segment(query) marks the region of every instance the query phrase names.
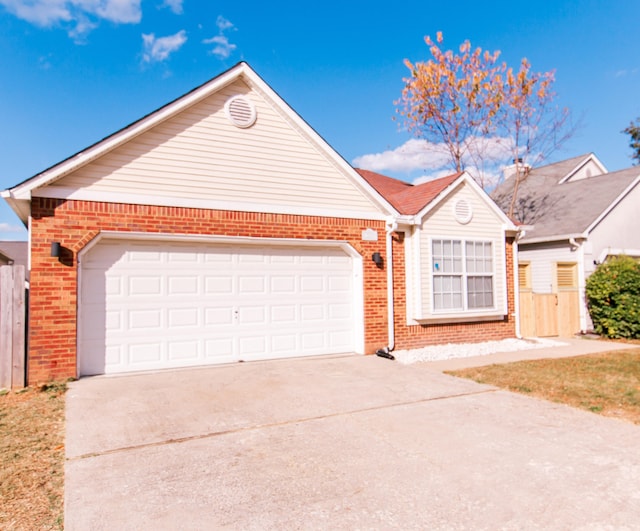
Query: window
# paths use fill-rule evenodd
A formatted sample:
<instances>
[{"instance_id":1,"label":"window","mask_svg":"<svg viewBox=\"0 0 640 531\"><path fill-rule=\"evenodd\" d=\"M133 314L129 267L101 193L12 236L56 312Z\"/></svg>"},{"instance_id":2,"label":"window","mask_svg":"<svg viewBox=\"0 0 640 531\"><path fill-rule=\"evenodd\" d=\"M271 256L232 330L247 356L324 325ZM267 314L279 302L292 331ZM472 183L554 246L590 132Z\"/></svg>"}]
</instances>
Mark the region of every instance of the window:
<instances>
[{"instance_id":1,"label":"window","mask_svg":"<svg viewBox=\"0 0 640 531\"><path fill-rule=\"evenodd\" d=\"M433 304L434 310L440 311L453 310L461 311L479 309L493 308L494 304L493 281L493 258L492 243L485 241L472 241L440 239L432 241Z\"/></svg>"}]
</instances>

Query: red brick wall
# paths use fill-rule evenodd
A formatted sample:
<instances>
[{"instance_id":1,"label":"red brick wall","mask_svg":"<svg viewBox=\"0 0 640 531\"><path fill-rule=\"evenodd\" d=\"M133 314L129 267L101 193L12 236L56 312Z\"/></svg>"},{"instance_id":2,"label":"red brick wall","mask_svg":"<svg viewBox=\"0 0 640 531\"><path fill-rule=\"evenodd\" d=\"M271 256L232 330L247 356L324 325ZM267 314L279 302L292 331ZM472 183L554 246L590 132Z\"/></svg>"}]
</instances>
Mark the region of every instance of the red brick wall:
<instances>
[{"instance_id":1,"label":"red brick wall","mask_svg":"<svg viewBox=\"0 0 640 531\"><path fill-rule=\"evenodd\" d=\"M30 383L77 376L76 363L77 254L101 231L138 232L181 234L314 239L348 241L363 257L364 281L368 288L364 295L365 333L365 351L370 353L387 344L386 287L386 272L377 268L371 260L371 253L378 252L384 253L384 222L380 221L220 211L171 207L164 207L34 198L32 202L32 265L30 287L30 315L28 377ZM360 236L365 228L377 229L380 237L379 242L364 242ZM50 256L51 241L59 241L65 250L60 260Z\"/></svg>"},{"instance_id":2,"label":"red brick wall","mask_svg":"<svg viewBox=\"0 0 640 531\"><path fill-rule=\"evenodd\" d=\"M101 231L134 232L252 237L292 238L347 241L363 256L364 286L365 352L370 353L388 344L385 230L383 221L343 219L275 214L232 212L211 210L34 198L32 202L30 308L28 379L30 384L56 379L76 376L77 254ZM396 348L413 348L435 343L477 341L515 336L513 319L484 323L472 323L448 325L406 326L404 245L394 240L394 275ZM509 314L513 313L513 281L511 243L507 248ZM379 242L361 242L361 233L366 227L378 230ZM58 240L65 249L60 259L50 257L50 244ZM385 269L379 269L371 260L372 252L381 252L385 261Z\"/></svg>"},{"instance_id":3,"label":"red brick wall","mask_svg":"<svg viewBox=\"0 0 640 531\"><path fill-rule=\"evenodd\" d=\"M507 239L506 252L507 289L508 314L502 320L444 324L413 325L407 327L405 269L405 255L402 234L394 235L393 244L394 276L395 324L395 349L400 350L411 349L436 344L489 341L515 337L514 298L513 258L512 239Z\"/></svg>"}]
</instances>

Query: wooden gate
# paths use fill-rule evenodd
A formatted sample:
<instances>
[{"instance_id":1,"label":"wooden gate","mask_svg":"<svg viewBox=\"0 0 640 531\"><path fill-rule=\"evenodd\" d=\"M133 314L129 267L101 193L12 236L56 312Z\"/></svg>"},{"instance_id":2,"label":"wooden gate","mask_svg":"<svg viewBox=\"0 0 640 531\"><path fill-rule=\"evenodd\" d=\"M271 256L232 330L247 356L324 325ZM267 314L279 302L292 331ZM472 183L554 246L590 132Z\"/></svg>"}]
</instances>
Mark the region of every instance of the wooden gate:
<instances>
[{"instance_id":1,"label":"wooden gate","mask_svg":"<svg viewBox=\"0 0 640 531\"><path fill-rule=\"evenodd\" d=\"M519 268L520 291L519 295L520 325L521 334L525 337L570 337L580 331L580 308L579 291L577 287L576 266L572 263L556 263L555 293L534 293L531 288L530 273L527 263L522 263Z\"/></svg>"}]
</instances>

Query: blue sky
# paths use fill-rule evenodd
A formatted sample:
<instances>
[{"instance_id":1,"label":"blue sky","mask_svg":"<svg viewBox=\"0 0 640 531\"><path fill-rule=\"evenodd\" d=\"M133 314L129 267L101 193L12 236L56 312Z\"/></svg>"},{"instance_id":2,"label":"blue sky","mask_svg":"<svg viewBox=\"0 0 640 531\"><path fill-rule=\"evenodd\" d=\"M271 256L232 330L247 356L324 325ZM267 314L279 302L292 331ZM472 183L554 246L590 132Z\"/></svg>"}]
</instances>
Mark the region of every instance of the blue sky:
<instances>
[{"instance_id":1,"label":"blue sky","mask_svg":"<svg viewBox=\"0 0 640 531\"><path fill-rule=\"evenodd\" d=\"M488 50L501 50L503 59L515 67L526 56L535 71L556 70L557 103L569 107L582 124L570 142L548 160L553 161L593 151L610 171L631 166L628 137L620 131L640 114L640 55L637 50L640 3L636 0L558 0L481 2L461 0L454 3L420 1L390 2L325 0L321 2L152 0L0 0L0 189L8 188L82 149L192 89L242 60L246 62L349 162L362 162L365 155L381 154L389 160L388 168L377 170L409 181L438 171L423 160L416 167L398 160L397 150L411 138L392 119L407 70L402 60L427 60L430 56L423 37L443 31L445 48L456 48L464 40ZM0 239L26 239L19 220L2 200L0 208Z\"/></svg>"}]
</instances>

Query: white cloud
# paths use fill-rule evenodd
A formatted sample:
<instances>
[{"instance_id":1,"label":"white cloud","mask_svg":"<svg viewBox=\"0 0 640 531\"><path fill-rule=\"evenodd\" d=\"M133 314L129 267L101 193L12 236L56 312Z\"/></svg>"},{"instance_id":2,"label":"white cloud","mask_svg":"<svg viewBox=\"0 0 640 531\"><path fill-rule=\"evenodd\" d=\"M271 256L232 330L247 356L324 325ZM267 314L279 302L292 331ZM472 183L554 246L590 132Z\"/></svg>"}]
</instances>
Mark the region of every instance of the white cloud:
<instances>
[{"instance_id":1,"label":"white cloud","mask_svg":"<svg viewBox=\"0 0 640 531\"><path fill-rule=\"evenodd\" d=\"M15 225L5 222L0 222L0 239L11 239L13 238L7 235L13 235L25 233L26 230L24 226L19 225Z\"/></svg>"},{"instance_id":2,"label":"white cloud","mask_svg":"<svg viewBox=\"0 0 640 531\"><path fill-rule=\"evenodd\" d=\"M231 54L237 47L236 45L229 43L228 39L225 35L220 35L201 41L205 44L217 44L210 52L212 54L222 59L228 58Z\"/></svg>"},{"instance_id":3,"label":"white cloud","mask_svg":"<svg viewBox=\"0 0 640 531\"><path fill-rule=\"evenodd\" d=\"M165 61L170 54L178 50L187 40L186 31L182 30L173 35L157 38L152 34L142 34L144 51L143 52L143 61L148 63Z\"/></svg>"},{"instance_id":4,"label":"white cloud","mask_svg":"<svg viewBox=\"0 0 640 531\"><path fill-rule=\"evenodd\" d=\"M12 14L35 25L43 27L50 27L58 24L72 26L68 30L70 36L77 39L82 37L97 26L100 20L106 20L114 23L123 24L139 23L142 17L141 6L141 0L0 0L0 5L2 5Z\"/></svg>"},{"instance_id":5,"label":"white cloud","mask_svg":"<svg viewBox=\"0 0 640 531\"><path fill-rule=\"evenodd\" d=\"M216 21L216 25L218 28L218 35L204 40L201 42L204 44L215 44L214 48L209 52L221 59L225 59L229 57L237 47L235 44L230 43L228 37L224 33L229 30L236 30L235 26L230 21L219 15Z\"/></svg>"},{"instance_id":6,"label":"white cloud","mask_svg":"<svg viewBox=\"0 0 640 531\"><path fill-rule=\"evenodd\" d=\"M234 27L234 26L230 21L226 19L221 15L219 15L216 20L216 24L220 32L221 33L225 31Z\"/></svg>"},{"instance_id":7,"label":"white cloud","mask_svg":"<svg viewBox=\"0 0 640 531\"><path fill-rule=\"evenodd\" d=\"M413 184L418 184L451 174L454 170L447 147L442 143L434 143L421 139L410 139L398 148L378 153L368 154L357 157L353 160L353 166L378 172L402 173L406 175L421 171L421 175L413 180ZM512 157L511 144L510 138L496 137L475 137L468 140L465 147L466 151L462 161L465 169L486 189L493 187L500 179L502 165Z\"/></svg>"},{"instance_id":8,"label":"white cloud","mask_svg":"<svg viewBox=\"0 0 640 531\"><path fill-rule=\"evenodd\" d=\"M164 0L161 6L162 8L167 7L176 14L182 14L183 12L183 0Z\"/></svg>"},{"instance_id":9,"label":"white cloud","mask_svg":"<svg viewBox=\"0 0 640 531\"><path fill-rule=\"evenodd\" d=\"M388 150L381 153L367 154L354 159L353 164L357 167L374 171L409 172L420 170L438 169L448 164L448 154L442 144L434 144L425 140L411 139L401 146L393 150Z\"/></svg>"}]
</instances>

